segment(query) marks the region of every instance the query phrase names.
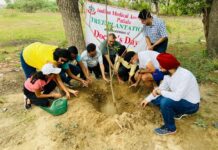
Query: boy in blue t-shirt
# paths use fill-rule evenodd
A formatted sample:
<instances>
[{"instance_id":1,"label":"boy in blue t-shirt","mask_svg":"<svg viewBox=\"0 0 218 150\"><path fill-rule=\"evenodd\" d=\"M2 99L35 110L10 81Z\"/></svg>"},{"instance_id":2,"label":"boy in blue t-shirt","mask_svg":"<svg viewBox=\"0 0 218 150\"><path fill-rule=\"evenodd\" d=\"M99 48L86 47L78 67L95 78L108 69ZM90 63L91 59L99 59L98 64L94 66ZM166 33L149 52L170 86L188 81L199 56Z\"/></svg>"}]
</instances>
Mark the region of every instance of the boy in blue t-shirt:
<instances>
[{"instance_id":1,"label":"boy in blue t-shirt","mask_svg":"<svg viewBox=\"0 0 218 150\"><path fill-rule=\"evenodd\" d=\"M87 87L91 80L87 74L85 68L85 67L81 59L81 57L78 53L78 49L74 46L70 46L68 49L68 51L70 51L71 56L71 60L67 62L60 66L62 69L61 73L60 74L62 81L68 84L68 85L72 85L70 83L71 79L74 79L80 82L85 86ZM83 79L77 76L79 73L80 75L82 71L86 78L86 80ZM71 63L72 61L76 61L77 64L76 65Z\"/></svg>"}]
</instances>

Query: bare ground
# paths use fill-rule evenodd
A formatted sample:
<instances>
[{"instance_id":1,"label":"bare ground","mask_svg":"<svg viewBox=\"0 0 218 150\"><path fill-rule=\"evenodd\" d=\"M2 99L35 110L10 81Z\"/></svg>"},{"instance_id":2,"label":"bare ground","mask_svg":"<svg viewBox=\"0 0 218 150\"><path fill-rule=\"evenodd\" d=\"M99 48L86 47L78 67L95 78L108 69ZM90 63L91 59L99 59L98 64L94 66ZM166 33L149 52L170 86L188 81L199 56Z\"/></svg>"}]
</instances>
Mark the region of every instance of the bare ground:
<instances>
[{"instance_id":1,"label":"bare ground","mask_svg":"<svg viewBox=\"0 0 218 150\"><path fill-rule=\"evenodd\" d=\"M165 136L158 136L153 133L153 129L160 126L162 122L161 115L157 107L149 106L143 109L138 106L140 99L149 91L144 88L136 89L129 89L127 85L118 85L115 81L114 88L116 99L117 111L114 107L111 96L110 87L101 80L96 80L90 88L79 88L80 92L79 96L68 101L68 111L63 115L54 117L36 106L27 111L23 109L23 102L22 87L24 79L22 71L14 66L9 64L0 64L1 69L0 76L0 149L35 149L39 150L43 149L54 150L58 149L87 150L145 150L143 149L160 150L170 149L177 150L185 150L189 149L193 150L213 150L218 149L218 129L213 126L213 123L218 121L218 85L214 84L204 84L200 86L202 98L201 108L198 113L176 122L178 131L175 135Z\"/></svg>"}]
</instances>

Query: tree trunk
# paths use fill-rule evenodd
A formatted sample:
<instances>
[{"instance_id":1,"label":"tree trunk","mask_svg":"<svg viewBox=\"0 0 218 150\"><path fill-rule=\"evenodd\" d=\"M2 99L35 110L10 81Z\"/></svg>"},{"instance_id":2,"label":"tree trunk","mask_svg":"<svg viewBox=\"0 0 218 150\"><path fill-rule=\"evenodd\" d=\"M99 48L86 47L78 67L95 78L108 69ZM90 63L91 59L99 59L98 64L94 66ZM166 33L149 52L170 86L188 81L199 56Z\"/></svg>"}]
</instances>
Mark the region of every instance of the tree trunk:
<instances>
[{"instance_id":1,"label":"tree trunk","mask_svg":"<svg viewBox=\"0 0 218 150\"><path fill-rule=\"evenodd\" d=\"M212 1L214 0L206 0L206 2L208 6L209 7L203 8L203 17L202 21L204 25L204 30L206 41L208 41L208 39L206 38L208 38L209 24L209 18L211 9Z\"/></svg>"},{"instance_id":2,"label":"tree trunk","mask_svg":"<svg viewBox=\"0 0 218 150\"><path fill-rule=\"evenodd\" d=\"M218 6L218 0L213 0L211 7L211 8L208 20L209 20L209 25L208 23L209 27L207 33L207 47L208 53L211 57L215 57L218 58L218 8L217 10Z\"/></svg>"},{"instance_id":3,"label":"tree trunk","mask_svg":"<svg viewBox=\"0 0 218 150\"><path fill-rule=\"evenodd\" d=\"M73 45L77 47L79 51L83 51L85 48L85 43L83 34L81 21L79 9L78 0L57 0L57 3L60 11L62 15L63 25L64 25L65 33L69 45Z\"/></svg>"},{"instance_id":4,"label":"tree trunk","mask_svg":"<svg viewBox=\"0 0 218 150\"><path fill-rule=\"evenodd\" d=\"M156 13L158 16L159 12L159 7L158 2L154 2L155 6Z\"/></svg>"}]
</instances>

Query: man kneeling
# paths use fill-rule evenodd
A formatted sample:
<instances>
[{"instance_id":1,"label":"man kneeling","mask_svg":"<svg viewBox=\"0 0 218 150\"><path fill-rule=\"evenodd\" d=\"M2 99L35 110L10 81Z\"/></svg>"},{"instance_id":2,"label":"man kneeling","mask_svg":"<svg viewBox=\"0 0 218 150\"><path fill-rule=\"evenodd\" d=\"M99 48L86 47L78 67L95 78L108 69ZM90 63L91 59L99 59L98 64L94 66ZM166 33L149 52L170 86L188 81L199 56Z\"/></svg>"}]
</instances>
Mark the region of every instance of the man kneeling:
<instances>
[{"instance_id":1,"label":"man kneeling","mask_svg":"<svg viewBox=\"0 0 218 150\"><path fill-rule=\"evenodd\" d=\"M169 72L169 75L165 75L163 80L159 87L154 89L152 93L141 102L141 106L144 107L150 102L159 107L163 117L164 123L162 127L155 129L155 133L161 135L172 134L176 132L175 119L180 118L185 115L190 114L197 112L199 108L200 98L200 94L198 84L195 77L191 72L184 68L180 67L180 63L178 61L173 55L167 53L163 53L158 55L157 59L160 65L161 71L165 72Z\"/></svg>"},{"instance_id":2,"label":"man kneeling","mask_svg":"<svg viewBox=\"0 0 218 150\"><path fill-rule=\"evenodd\" d=\"M109 82L107 78L105 77L105 73L104 69L103 60L101 52L96 50L96 45L92 43L91 43L87 45L87 50L82 53L81 55L82 61L84 64L85 65L88 76L90 76L90 73L94 72L96 79L99 79L102 75L103 80L106 80L104 81Z\"/></svg>"}]
</instances>

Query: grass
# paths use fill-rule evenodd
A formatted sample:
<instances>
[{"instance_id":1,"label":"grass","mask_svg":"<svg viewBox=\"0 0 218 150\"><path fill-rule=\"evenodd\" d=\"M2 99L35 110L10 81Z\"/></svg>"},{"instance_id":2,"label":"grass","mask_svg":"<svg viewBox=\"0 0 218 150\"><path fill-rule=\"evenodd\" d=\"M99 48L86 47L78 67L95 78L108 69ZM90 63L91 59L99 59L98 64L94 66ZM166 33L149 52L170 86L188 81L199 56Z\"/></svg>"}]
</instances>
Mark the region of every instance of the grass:
<instances>
[{"instance_id":1,"label":"grass","mask_svg":"<svg viewBox=\"0 0 218 150\"><path fill-rule=\"evenodd\" d=\"M66 41L61 16L59 13L45 13L47 12L28 13L20 12L16 10L10 10L0 9L0 62L5 61L12 59L19 59L18 55L21 49L31 43L35 41L40 41L45 43L49 43L61 46L66 45ZM197 78L199 82L209 82L207 81L218 83L218 75L213 71L218 69L218 60L216 59L213 60L207 57L205 50L205 43L200 43L200 41L204 39L203 25L200 17L170 17L164 16L160 18L164 19L166 23L169 36L169 46L168 51L176 55L181 62L184 67L192 71ZM84 26L84 20L83 22L83 28Z\"/></svg>"},{"instance_id":2,"label":"grass","mask_svg":"<svg viewBox=\"0 0 218 150\"><path fill-rule=\"evenodd\" d=\"M64 43L65 39L65 36L60 14L58 13L25 13L19 12L15 10L6 10L2 9L4 10L0 10L0 39L1 43L0 44L0 49L1 55L3 51L4 52L12 53L18 50L35 41L41 41L46 43L50 43L60 45L58 44ZM4 58L4 54L0 58L1 62Z\"/></svg>"}]
</instances>

